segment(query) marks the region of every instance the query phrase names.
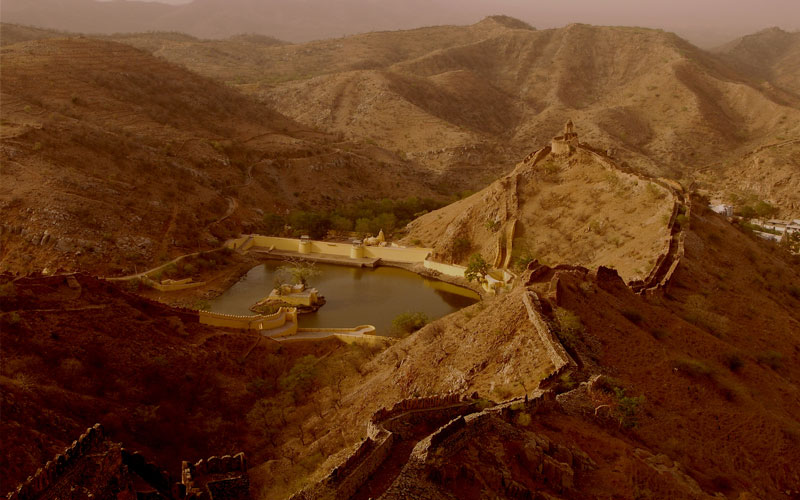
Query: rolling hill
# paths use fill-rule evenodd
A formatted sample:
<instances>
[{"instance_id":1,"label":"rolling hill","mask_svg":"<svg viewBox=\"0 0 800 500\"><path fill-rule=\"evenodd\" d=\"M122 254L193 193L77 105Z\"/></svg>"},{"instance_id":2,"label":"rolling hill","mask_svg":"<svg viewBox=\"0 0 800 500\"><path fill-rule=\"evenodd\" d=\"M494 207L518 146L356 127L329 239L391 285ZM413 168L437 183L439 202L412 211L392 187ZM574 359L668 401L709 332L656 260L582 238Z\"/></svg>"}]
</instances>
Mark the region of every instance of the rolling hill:
<instances>
[{"instance_id":1,"label":"rolling hill","mask_svg":"<svg viewBox=\"0 0 800 500\"><path fill-rule=\"evenodd\" d=\"M637 177L621 171L611 162L591 151L582 149L568 157L548 154L549 147L539 155L520 163L512 172L472 196L420 217L409 224L405 241L421 241L424 246L433 247L436 261L466 264L470 254L477 252L496 267L523 267L532 259L551 264L559 263L595 267L602 265L614 267L626 281L645 279L670 235L668 226L675 202L672 191L649 179Z\"/></svg>"},{"instance_id":2,"label":"rolling hill","mask_svg":"<svg viewBox=\"0 0 800 500\"><path fill-rule=\"evenodd\" d=\"M85 38L39 40L9 45L2 48L2 123L0 134L2 149L2 268L9 270L81 268L103 273L128 272L188 251L217 246L220 241L246 227L257 228L265 212L279 212L298 207L330 207L339 202L364 198L363 182L371 186L371 195L378 198L433 194L411 164L392 153L368 144L343 141L336 136L305 127L231 89L124 44Z\"/></svg>"},{"instance_id":3,"label":"rolling hill","mask_svg":"<svg viewBox=\"0 0 800 500\"><path fill-rule=\"evenodd\" d=\"M756 78L767 81L776 87L781 88L796 95L800 95L800 32L787 32L779 28L774 27L740 38L713 50L741 71L749 73Z\"/></svg>"},{"instance_id":4,"label":"rolling hill","mask_svg":"<svg viewBox=\"0 0 800 500\"><path fill-rule=\"evenodd\" d=\"M301 123L356 137L367 137L386 148L396 150L472 190L483 186L505 172L528 152L543 145L569 117L582 124L583 138L600 147L613 149L618 160L650 174L689 180L702 170L724 178L726 166L759 147L800 136L800 97L792 85L795 80L794 34L784 33L774 55L763 58L756 49L727 49L731 53L705 52L671 33L641 28L604 27L575 24L558 29L538 30L511 18L495 15L469 27L442 26L395 32L381 32L302 44L251 46L249 52L230 42L175 42L163 38L154 43L147 34L125 39L202 74L228 82ZM746 38L736 46L759 45ZM788 213L795 213L792 204L782 205ZM221 53L208 52L212 45Z\"/></svg>"}]
</instances>

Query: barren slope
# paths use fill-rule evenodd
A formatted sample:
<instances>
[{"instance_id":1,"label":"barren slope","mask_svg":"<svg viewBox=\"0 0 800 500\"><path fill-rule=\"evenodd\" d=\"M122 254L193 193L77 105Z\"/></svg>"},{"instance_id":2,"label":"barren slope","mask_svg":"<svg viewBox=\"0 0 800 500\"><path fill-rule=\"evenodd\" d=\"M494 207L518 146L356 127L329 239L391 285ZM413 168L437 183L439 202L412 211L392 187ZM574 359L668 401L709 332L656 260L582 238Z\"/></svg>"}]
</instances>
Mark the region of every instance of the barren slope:
<instances>
[{"instance_id":1,"label":"barren slope","mask_svg":"<svg viewBox=\"0 0 800 500\"><path fill-rule=\"evenodd\" d=\"M363 185L370 185L372 197L421 195L430 193L411 165L376 147L338 141L334 136L305 129L277 113L232 90L126 45L83 38L34 41L2 48L2 185L0 199L3 221L2 268L17 270L82 266L102 272L118 272L146 266L172 255L213 246L245 226L256 230L264 211L283 210L303 204L322 206L363 197Z\"/></svg>"},{"instance_id":2,"label":"barren slope","mask_svg":"<svg viewBox=\"0 0 800 500\"><path fill-rule=\"evenodd\" d=\"M765 81L779 88L800 95L800 32L787 32L777 28L770 28L735 40L714 50L741 71L749 73L755 78Z\"/></svg>"},{"instance_id":3,"label":"barren slope","mask_svg":"<svg viewBox=\"0 0 800 500\"><path fill-rule=\"evenodd\" d=\"M277 393L276 380L305 355L329 356L348 351L346 347L336 341L283 345L262 339L255 333L217 329L198 323L197 312L175 309L125 292L108 283L80 274L71 287L63 276L48 277L34 276L15 279L4 273L0 277L0 330L2 334L3 367L0 373L3 413L0 429L2 440L0 491L8 492L58 453L89 426L100 421L113 439L124 442L127 448L140 451L176 476L181 459L193 461L210 456L244 451L254 458L264 453L269 446L259 426L249 427L246 416L256 401Z\"/></svg>"},{"instance_id":4,"label":"barren slope","mask_svg":"<svg viewBox=\"0 0 800 500\"><path fill-rule=\"evenodd\" d=\"M464 263L472 252L479 252L489 262L499 267L509 264L515 265L517 259L532 258L552 264L564 263L594 267L601 265L615 267L626 280L642 279L648 274L669 236L668 224L674 205L673 194L660 185L620 171L587 150L580 149L570 157L547 156L535 164L530 160L521 162L513 172L470 197L416 219L408 227L407 241L419 240L425 245L434 248L434 257L439 261Z\"/></svg>"},{"instance_id":5,"label":"barren slope","mask_svg":"<svg viewBox=\"0 0 800 500\"><path fill-rule=\"evenodd\" d=\"M431 436L419 442L398 475L378 490L384 499L517 498L547 493L547 498L712 498L719 493L729 498L776 498L800 494L799 409L798 332L800 328L800 275L797 263L779 249L743 233L705 207L706 199L693 202L685 255L665 293L647 298L632 293L620 280L579 269L560 268L526 283L544 297L554 328L579 367L549 386L562 395L557 403L526 413L522 400L495 413L455 423L434 442ZM525 317L519 314L516 329L508 326L523 289L494 299L473 317L476 306L437 322L383 353L360 391L349 396L347 412L332 412L329 420L349 429L356 424L351 414L364 415L399 391L421 395L454 391L468 394L475 387L483 397L500 399L532 393L531 379L517 369L527 349L530 367L547 370L535 344L518 351L505 347L502 353L478 348L494 338L493 347L520 340ZM457 370L467 352L482 363L465 373ZM577 383L599 373L611 378L590 387ZM557 306L576 316L566 324L557 319ZM487 391L479 382L486 375L497 384ZM623 408L621 397L641 398ZM331 460L322 470L326 471L338 462ZM392 457L385 466L397 468ZM499 359L505 368L494 368ZM439 375L428 381L432 371Z\"/></svg>"},{"instance_id":6,"label":"barren slope","mask_svg":"<svg viewBox=\"0 0 800 500\"><path fill-rule=\"evenodd\" d=\"M396 32L375 33L295 45L261 46L232 57L241 48L224 42L212 43L221 53L208 52L209 43L159 42L156 52L204 74L233 83L302 123L358 137L368 137L389 149L401 151L437 172L448 172L452 182L474 189L486 184L486 171L495 176L504 172L525 152L553 135L568 116L582 124L584 139L601 147L615 147L619 159L653 174L691 178L698 169L721 166L760 146L800 135L800 98L787 85L766 85L756 72L745 70L730 58L704 52L673 34L650 29L570 25L560 29L536 30L507 18L494 17L466 27L436 27ZM796 80L794 50L787 44L786 50L766 59L781 82ZM148 35L140 35L127 41L149 47ZM195 44L202 56L193 57Z\"/></svg>"}]
</instances>

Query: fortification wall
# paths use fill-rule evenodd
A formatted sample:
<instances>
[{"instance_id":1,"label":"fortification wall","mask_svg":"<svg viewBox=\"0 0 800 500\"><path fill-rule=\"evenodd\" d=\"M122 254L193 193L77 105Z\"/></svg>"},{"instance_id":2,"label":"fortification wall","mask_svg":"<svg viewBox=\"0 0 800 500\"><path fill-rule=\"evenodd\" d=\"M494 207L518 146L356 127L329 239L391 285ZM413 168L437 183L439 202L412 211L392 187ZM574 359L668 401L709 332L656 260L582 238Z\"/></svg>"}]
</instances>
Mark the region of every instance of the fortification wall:
<instances>
[{"instance_id":1,"label":"fortification wall","mask_svg":"<svg viewBox=\"0 0 800 500\"><path fill-rule=\"evenodd\" d=\"M245 316L229 315L204 311L199 311L199 318L201 323L220 327L251 330L266 330L283 327L287 322L297 323L296 309L292 308L285 308L281 307L278 312L271 315L261 315Z\"/></svg>"},{"instance_id":2,"label":"fortification wall","mask_svg":"<svg viewBox=\"0 0 800 500\"><path fill-rule=\"evenodd\" d=\"M252 235L253 242L253 247L270 248L272 247L277 250L298 252L300 239L281 238L258 235Z\"/></svg>"},{"instance_id":3,"label":"fortification wall","mask_svg":"<svg viewBox=\"0 0 800 500\"><path fill-rule=\"evenodd\" d=\"M170 283L160 283L149 278L145 277L141 281L151 288L164 292L171 292L197 288L205 285L205 281L197 282L190 282L192 278L188 278L189 282L185 280L179 280L182 282Z\"/></svg>"},{"instance_id":4,"label":"fortification wall","mask_svg":"<svg viewBox=\"0 0 800 500\"><path fill-rule=\"evenodd\" d=\"M569 142L563 140L555 139L551 141L551 151L553 155L565 155L571 153L571 146Z\"/></svg>"},{"instance_id":5,"label":"fortification wall","mask_svg":"<svg viewBox=\"0 0 800 500\"><path fill-rule=\"evenodd\" d=\"M528 313L529 318L541 340L545 348L547 355L554 367L554 371L545 380L559 376L566 368L578 366L562 345L550 328L542 313L541 303L537 294L531 290L523 294L523 303Z\"/></svg>"},{"instance_id":6,"label":"fortification wall","mask_svg":"<svg viewBox=\"0 0 800 500\"><path fill-rule=\"evenodd\" d=\"M456 417L440 428L418 444L412 452L414 459L424 462L432 452L438 455L451 455L457 453L466 442L482 435L493 419L498 417L513 423L522 413L532 416L540 412L549 410L556 406L556 393L550 390L540 392L531 398L517 398L476 413Z\"/></svg>"},{"instance_id":7,"label":"fortification wall","mask_svg":"<svg viewBox=\"0 0 800 500\"><path fill-rule=\"evenodd\" d=\"M138 302L137 307L141 304L141 308L146 311L158 311L159 314L165 316L177 316L185 323L199 322L199 311L192 309L170 306L152 299L147 298L137 294L129 292L123 289L119 289L119 293L125 296L134 303Z\"/></svg>"},{"instance_id":8,"label":"fortification wall","mask_svg":"<svg viewBox=\"0 0 800 500\"><path fill-rule=\"evenodd\" d=\"M466 267L455 265L441 263L426 259L423 263L424 268L434 271L438 272L445 275L455 277L459 277L463 278L466 270Z\"/></svg>"},{"instance_id":9,"label":"fortification wall","mask_svg":"<svg viewBox=\"0 0 800 500\"><path fill-rule=\"evenodd\" d=\"M295 334L310 333L327 333L327 335L310 338L298 338L296 339L286 338L282 341L289 342L314 341L332 338L336 338L347 344L364 343L375 345L383 345L398 340L393 338L374 334L376 330L373 325L362 325L354 328L300 328L291 334L271 337L272 338L282 338L291 336ZM353 335L356 333L362 333L359 335Z\"/></svg>"},{"instance_id":10,"label":"fortification wall","mask_svg":"<svg viewBox=\"0 0 800 500\"><path fill-rule=\"evenodd\" d=\"M43 492L52 487L68 473L76 462L94 451L99 445L105 441L106 437L102 426L98 423L85 432L60 454L51 461L47 462L44 467L38 469L35 474L29 477L13 491L8 494L7 498L11 500L27 500L36 498Z\"/></svg>"},{"instance_id":11,"label":"fortification wall","mask_svg":"<svg viewBox=\"0 0 800 500\"><path fill-rule=\"evenodd\" d=\"M363 249L365 258L380 259L392 262L407 263L422 263L433 250L428 248L401 248L393 247L365 246ZM240 248L244 250L255 247L262 248L272 248L280 251L299 252L301 239L284 238L256 235L251 235L227 241L225 245L228 248ZM310 240L310 253L315 253L350 258L351 254L352 244L346 243L338 243ZM253 242L247 247L248 240Z\"/></svg>"},{"instance_id":12,"label":"fortification wall","mask_svg":"<svg viewBox=\"0 0 800 500\"><path fill-rule=\"evenodd\" d=\"M187 495L204 495L206 489L212 498L219 498L242 499L249 498L249 478L246 458L243 452L234 456L226 455L219 457L213 456L205 460L201 460L194 464L183 461L181 471L181 485Z\"/></svg>"},{"instance_id":13,"label":"fortification wall","mask_svg":"<svg viewBox=\"0 0 800 500\"><path fill-rule=\"evenodd\" d=\"M371 258L379 258L390 262L411 263L419 263L424 261L432 251L432 249L426 248L405 248L383 247L364 247L365 251L365 256Z\"/></svg>"},{"instance_id":14,"label":"fortification wall","mask_svg":"<svg viewBox=\"0 0 800 500\"><path fill-rule=\"evenodd\" d=\"M471 398L463 398L457 394L449 394L451 395L416 398L411 398L402 400L394 404L391 409L383 408L373 414L368 424L368 435L372 436L377 434L385 428L384 423L410 411L414 411L430 409L459 404L467 401Z\"/></svg>"},{"instance_id":15,"label":"fortification wall","mask_svg":"<svg viewBox=\"0 0 800 500\"><path fill-rule=\"evenodd\" d=\"M404 424L408 423L405 419L410 417L411 419L440 418L442 411L447 411L446 407L454 407L460 403L461 411L475 402L471 399L454 394L453 395L406 399L398 402L390 409L384 408L373 414L368 423L368 436L340 465L336 467L324 478L316 484L292 496L290 500L305 500L321 498L349 499L383 463L390 454L395 441L402 438Z\"/></svg>"},{"instance_id":16,"label":"fortification wall","mask_svg":"<svg viewBox=\"0 0 800 500\"><path fill-rule=\"evenodd\" d=\"M336 491L336 498L350 498L383 463L389 455L394 442L394 435L389 432L384 432L375 439L369 438L365 439L354 454L350 456L342 466L335 469L326 479L326 486Z\"/></svg>"}]
</instances>

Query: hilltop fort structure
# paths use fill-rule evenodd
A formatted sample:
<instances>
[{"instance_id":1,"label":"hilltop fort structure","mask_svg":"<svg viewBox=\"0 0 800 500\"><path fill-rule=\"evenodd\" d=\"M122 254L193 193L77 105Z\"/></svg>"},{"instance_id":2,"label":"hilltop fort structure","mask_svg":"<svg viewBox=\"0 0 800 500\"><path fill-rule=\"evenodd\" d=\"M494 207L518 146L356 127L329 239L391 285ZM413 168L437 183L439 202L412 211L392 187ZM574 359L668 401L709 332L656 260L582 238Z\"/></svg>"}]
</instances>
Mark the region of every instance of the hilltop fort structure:
<instances>
[{"instance_id":1,"label":"hilltop fort structure","mask_svg":"<svg viewBox=\"0 0 800 500\"><path fill-rule=\"evenodd\" d=\"M578 135L574 130L574 125L571 119L565 124L563 135L557 136L552 139L551 146L551 151L553 155L566 155L571 153L578 144Z\"/></svg>"}]
</instances>

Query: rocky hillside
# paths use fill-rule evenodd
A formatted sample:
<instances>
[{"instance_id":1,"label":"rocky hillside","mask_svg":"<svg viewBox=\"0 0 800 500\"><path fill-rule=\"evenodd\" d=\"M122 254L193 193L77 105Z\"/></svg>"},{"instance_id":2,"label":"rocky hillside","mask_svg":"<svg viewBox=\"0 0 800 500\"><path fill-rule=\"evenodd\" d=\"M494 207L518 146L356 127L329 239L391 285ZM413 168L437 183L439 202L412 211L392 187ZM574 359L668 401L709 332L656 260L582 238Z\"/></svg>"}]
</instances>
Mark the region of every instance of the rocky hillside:
<instances>
[{"instance_id":1,"label":"rocky hillside","mask_svg":"<svg viewBox=\"0 0 800 500\"><path fill-rule=\"evenodd\" d=\"M434 249L434 256L438 261L465 264L471 254L480 252L486 261L498 267L524 268L531 259L553 264L562 263L596 267L603 265L615 267L626 280L644 279L669 239L668 224L675 208L675 196L671 190L651 180L622 172L608 159L582 147L569 157L548 154L549 146L539 154L520 163L511 173L470 197L420 217L408 225L407 242L417 241Z\"/></svg>"},{"instance_id":2,"label":"rocky hillside","mask_svg":"<svg viewBox=\"0 0 800 500\"><path fill-rule=\"evenodd\" d=\"M231 89L127 45L84 38L33 41L8 45L2 49L2 120L0 142L3 166L0 205L2 220L0 267L17 271L46 268L90 269L100 273L130 272L192 250L215 247L228 236L247 228L256 231L265 211L274 212L300 206L329 207L338 202L363 198L363 185L370 185L372 198L431 194L411 164L376 146L341 141L335 136L308 129Z\"/></svg>"},{"instance_id":3,"label":"rocky hillside","mask_svg":"<svg viewBox=\"0 0 800 500\"><path fill-rule=\"evenodd\" d=\"M0 276L0 326L3 348L3 366L1 374L3 417L0 429L4 444L0 462L3 472L0 489L5 494L51 459L93 423L101 422L112 439L125 442L130 449L139 450L175 475L182 459L191 461L241 451L261 457L270 444L261 431L248 425L247 415L256 401L278 393L277 382L304 356L338 358L349 351L336 342L284 345L260 342L258 334L220 330L199 323L196 311L170 308L122 290L87 275L13 278L5 273Z\"/></svg>"},{"instance_id":4,"label":"rocky hillside","mask_svg":"<svg viewBox=\"0 0 800 500\"><path fill-rule=\"evenodd\" d=\"M800 97L792 87L795 73L794 34L779 35L779 43L764 41L755 45L773 47L767 57L759 51L730 48L727 54L705 52L673 34L648 29L592 26L575 24L558 29L538 30L505 17L494 17L470 26L433 27L406 31L373 33L293 45L251 46L249 52L227 42L213 43L220 53L208 52L209 42L186 43L161 39L156 45L145 35L126 39L203 74L230 82L302 123L356 137L367 137L390 150L397 150L436 171L450 173L451 181L472 189L483 186L551 137L569 116L582 124L585 139L603 148L615 148L618 159L652 174L691 179L699 169L720 169L760 146L800 136Z\"/></svg>"},{"instance_id":5,"label":"rocky hillside","mask_svg":"<svg viewBox=\"0 0 800 500\"><path fill-rule=\"evenodd\" d=\"M391 30L451 22L469 22L486 14L487 6L465 5L456 12L449 2L440 0L411 0L403 3L377 2L365 0L342 0L332 3L325 0L309 0L302 2L291 0L198 0L177 5L168 5L163 2L128 1L124 2L108 2L93 0L40 0L33 2L22 0L5 0L0 9L4 21L88 33L111 33L164 30L186 32L198 37L223 38L242 33L253 33L272 36L296 42L343 36L349 34L380 30ZM498 5L488 11L503 11L503 7Z\"/></svg>"},{"instance_id":6,"label":"rocky hillside","mask_svg":"<svg viewBox=\"0 0 800 500\"><path fill-rule=\"evenodd\" d=\"M692 203L684 256L664 291L645 297L633 293L615 273L563 266L558 269L534 267L522 278L526 286L488 302L481 311L478 305L438 321L380 354L360 389L345 398L348 410L332 411L327 418L331 425L346 428L366 424L374 408L391 407L395 395L426 396L451 392L513 402L477 411L425 435L413 434L413 448L400 458L391 453L352 498L479 498L489 494L502 499L548 494L548 498L714 498L718 494L731 498L778 498L800 494L798 443L798 348L800 281L797 263L781 250L744 233L705 207L706 199ZM545 318L576 365L559 371L542 386L559 395L551 402L545 393L540 404L531 379L519 363L529 351L529 366L542 375L552 366L540 361L550 358L539 339L517 351L524 327L533 328L520 296L533 292L540 295ZM326 482L328 488L345 488L345 477ZM324 474L343 459L335 457L320 468ZM395 435L413 432L411 427L394 426ZM273 464L267 478L282 469ZM494 385L486 388L482 381L488 376ZM479 350L486 341L492 348ZM742 463L752 464L742 473Z\"/></svg>"},{"instance_id":7,"label":"rocky hillside","mask_svg":"<svg viewBox=\"0 0 800 500\"><path fill-rule=\"evenodd\" d=\"M690 179L707 175L713 184L726 177L732 181L725 191L758 195L749 179L768 175L781 185L792 181L756 164L744 178L726 170L753 150L800 137L800 97L792 83L797 81L796 34L773 29L738 40L714 52L706 52L671 34L656 30L578 25L540 31L512 18L495 16L470 26L439 26L403 31L370 33L300 44L283 44L272 38L253 36L210 41L172 33L117 35L113 39L139 47L239 89L305 125L377 144L426 169L431 181L460 191L479 189L510 170L524 155L547 142L569 116L582 125L583 138L602 149L613 148L618 161L654 175ZM769 200L791 215L795 213L796 197L778 193ZM793 160L778 153L771 159L780 171ZM34 36L5 27L13 38Z\"/></svg>"},{"instance_id":8,"label":"rocky hillside","mask_svg":"<svg viewBox=\"0 0 800 500\"><path fill-rule=\"evenodd\" d=\"M768 82L776 87L800 96L800 32L787 32L777 28L771 28L735 40L714 50L719 55L743 72L747 72L756 78Z\"/></svg>"},{"instance_id":9,"label":"rocky hillside","mask_svg":"<svg viewBox=\"0 0 800 500\"><path fill-rule=\"evenodd\" d=\"M88 277L1 278L2 312L4 436L15 437L2 450L9 481L24 477L92 422L101 421L112 435L164 463L246 449L254 494L259 498L286 498L303 487L307 490L350 456L350 469L374 455L369 445L352 455L370 428L390 426L396 437L389 459L376 461L377 471L356 484L355 498L447 498L490 493L504 499L544 491L553 498L639 498L647 491L650 497L710 498L719 493L734 498L768 498L798 494L798 355L800 276L797 263L780 249L745 233L706 209L707 200L696 199L685 227L685 252L665 289L645 296L634 294L612 270L531 266L514 290L432 323L375 356L335 344L261 344L247 357L256 337L216 330L193 323L193 314L150 302ZM418 411L422 396L431 396L430 414ZM420 402L394 405L408 397Z\"/></svg>"}]
</instances>

